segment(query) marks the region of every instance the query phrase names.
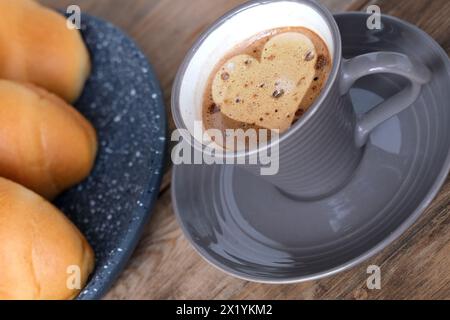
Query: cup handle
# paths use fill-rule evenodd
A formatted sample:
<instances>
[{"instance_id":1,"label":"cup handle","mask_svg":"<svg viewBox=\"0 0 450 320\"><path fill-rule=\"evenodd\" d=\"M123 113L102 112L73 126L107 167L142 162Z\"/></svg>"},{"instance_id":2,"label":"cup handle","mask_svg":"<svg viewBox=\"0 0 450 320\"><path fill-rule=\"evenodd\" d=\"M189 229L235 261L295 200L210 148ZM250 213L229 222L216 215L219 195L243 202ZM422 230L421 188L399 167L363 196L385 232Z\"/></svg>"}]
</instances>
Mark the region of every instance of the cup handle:
<instances>
[{"instance_id":1,"label":"cup handle","mask_svg":"<svg viewBox=\"0 0 450 320\"><path fill-rule=\"evenodd\" d=\"M367 75L382 73L396 74L406 78L411 82L408 86L400 92L381 103L370 111L360 117L357 122L355 129L355 142L358 148L364 146L367 142L370 132L379 125L407 108L415 102L421 92L422 85L430 82L432 77L431 72L424 64L413 60L406 55L394 52L376 52L361 55L351 59L343 61L343 69L340 87L340 91L342 95L346 94L357 80Z\"/></svg>"}]
</instances>

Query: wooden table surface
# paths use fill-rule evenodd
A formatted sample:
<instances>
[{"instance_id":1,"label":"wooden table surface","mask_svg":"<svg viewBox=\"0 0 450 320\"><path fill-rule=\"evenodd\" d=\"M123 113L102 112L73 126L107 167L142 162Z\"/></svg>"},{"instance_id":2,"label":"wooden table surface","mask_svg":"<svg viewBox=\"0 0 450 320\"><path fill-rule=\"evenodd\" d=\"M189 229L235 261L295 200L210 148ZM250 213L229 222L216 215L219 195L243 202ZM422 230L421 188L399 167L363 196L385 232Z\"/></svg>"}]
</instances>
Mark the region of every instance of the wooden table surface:
<instances>
[{"instance_id":1,"label":"wooden table surface","mask_svg":"<svg viewBox=\"0 0 450 320\"><path fill-rule=\"evenodd\" d=\"M217 270L204 261L190 246L176 223L170 197L170 165L167 170L151 222L148 225L137 249L125 270L109 293L106 299L352 299L450 299L450 179L419 221L399 239L373 258L346 272L321 280L289 285L267 285L248 282L231 277ZM102 17L119 26L135 39L155 68L164 92L170 129L174 129L169 107L171 88L175 73L185 54L199 34L221 15L245 0L41 0L47 5L61 9L70 4L78 4L83 11ZM394 15L417 25L435 38L446 51L450 53L450 0L320 0L334 12L350 10L365 10L370 3L380 5L382 13ZM380 265L382 274L382 290L368 290L366 286L367 265Z\"/></svg>"}]
</instances>

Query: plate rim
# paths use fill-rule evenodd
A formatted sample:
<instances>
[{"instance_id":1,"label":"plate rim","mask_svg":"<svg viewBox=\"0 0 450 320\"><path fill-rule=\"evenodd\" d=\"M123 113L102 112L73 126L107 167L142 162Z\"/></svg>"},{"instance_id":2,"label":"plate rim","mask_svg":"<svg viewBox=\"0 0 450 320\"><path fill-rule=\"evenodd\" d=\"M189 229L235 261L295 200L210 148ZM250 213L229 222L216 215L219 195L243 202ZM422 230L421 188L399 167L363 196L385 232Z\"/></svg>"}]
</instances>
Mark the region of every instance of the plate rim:
<instances>
[{"instance_id":1,"label":"plate rim","mask_svg":"<svg viewBox=\"0 0 450 320\"><path fill-rule=\"evenodd\" d=\"M121 243L126 243L127 247L121 247L120 257L116 258L117 262L109 266L110 274L93 289L88 287L96 270L95 268L89 279L76 298L76 300L98 300L106 295L116 282L128 263L138 244L142 236L143 231L153 214L153 209L156 204L159 194L159 190L165 172L164 170L167 158L168 138L168 122L163 92L159 79L149 59L134 39L120 27L104 19L94 15L86 13L82 13L82 21L85 19L92 21L97 21L103 25L107 25L118 32L127 41L141 54L148 70L146 77L148 80L148 84L153 90L157 97L153 99L156 112L159 117L160 131L160 135L166 138L158 145L160 146L159 153L155 156L154 165L159 174L155 174L149 178L141 194L141 198L147 201L142 201L143 205L135 207L132 212L140 211L137 215L139 219L134 220L129 224L133 232L127 232L125 237L121 238ZM84 42L83 28L80 32ZM83 293L86 289L90 290L86 293ZM65 13L57 11L61 14L65 15ZM151 188L155 191L150 192Z\"/></svg>"}]
</instances>

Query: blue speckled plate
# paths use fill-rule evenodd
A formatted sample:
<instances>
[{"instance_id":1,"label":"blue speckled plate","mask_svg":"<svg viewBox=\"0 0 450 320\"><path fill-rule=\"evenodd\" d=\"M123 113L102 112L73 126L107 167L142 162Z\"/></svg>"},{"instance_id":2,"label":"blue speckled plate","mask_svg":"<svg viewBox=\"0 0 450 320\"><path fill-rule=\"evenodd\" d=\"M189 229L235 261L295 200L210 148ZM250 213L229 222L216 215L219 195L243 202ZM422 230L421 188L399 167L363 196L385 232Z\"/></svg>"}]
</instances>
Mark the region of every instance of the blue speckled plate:
<instances>
[{"instance_id":1,"label":"blue speckled plate","mask_svg":"<svg viewBox=\"0 0 450 320\"><path fill-rule=\"evenodd\" d=\"M85 182L65 193L57 199L56 204L82 231L94 249L96 257L96 267L89 282L77 299L97 299L105 294L125 265L136 245L158 194L163 170L166 142L166 117L160 88L157 79L144 55L130 38L111 24L87 15L83 15L81 32L91 55L93 70L82 95L76 104L77 109L92 122L98 132L99 150L94 170Z\"/></svg>"}]
</instances>

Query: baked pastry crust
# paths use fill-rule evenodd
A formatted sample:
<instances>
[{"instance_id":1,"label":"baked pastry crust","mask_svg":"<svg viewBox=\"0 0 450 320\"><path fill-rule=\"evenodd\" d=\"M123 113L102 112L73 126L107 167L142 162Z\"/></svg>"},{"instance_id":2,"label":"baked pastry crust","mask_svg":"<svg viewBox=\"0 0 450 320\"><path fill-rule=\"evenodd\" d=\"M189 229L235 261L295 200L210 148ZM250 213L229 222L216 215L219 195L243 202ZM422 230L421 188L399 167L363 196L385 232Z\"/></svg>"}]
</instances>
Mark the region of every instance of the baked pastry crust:
<instances>
[{"instance_id":1,"label":"baked pastry crust","mask_svg":"<svg viewBox=\"0 0 450 320\"><path fill-rule=\"evenodd\" d=\"M6 80L0 80L0 176L14 181L21 184L48 199L53 199L60 193L80 182L89 175L95 160L97 149L97 142L96 133L92 125L74 108L58 97L32 84L22 84Z\"/></svg>"},{"instance_id":2,"label":"baked pastry crust","mask_svg":"<svg viewBox=\"0 0 450 320\"><path fill-rule=\"evenodd\" d=\"M43 6L32 0L15 0L13 1L0 1L0 78L33 83L46 89L58 95L69 103L74 102L80 95L91 70L89 53L78 30L68 28L66 19L56 12Z\"/></svg>"},{"instance_id":3,"label":"baked pastry crust","mask_svg":"<svg viewBox=\"0 0 450 320\"><path fill-rule=\"evenodd\" d=\"M88 242L76 227L57 209L50 203L38 195L20 185L0 177L0 300L35 300L72 299L77 296L86 283L89 275L94 270L94 253ZM79 273L71 273L78 268ZM80 278L71 281L73 276ZM76 287L78 280L80 287Z\"/></svg>"}]
</instances>

